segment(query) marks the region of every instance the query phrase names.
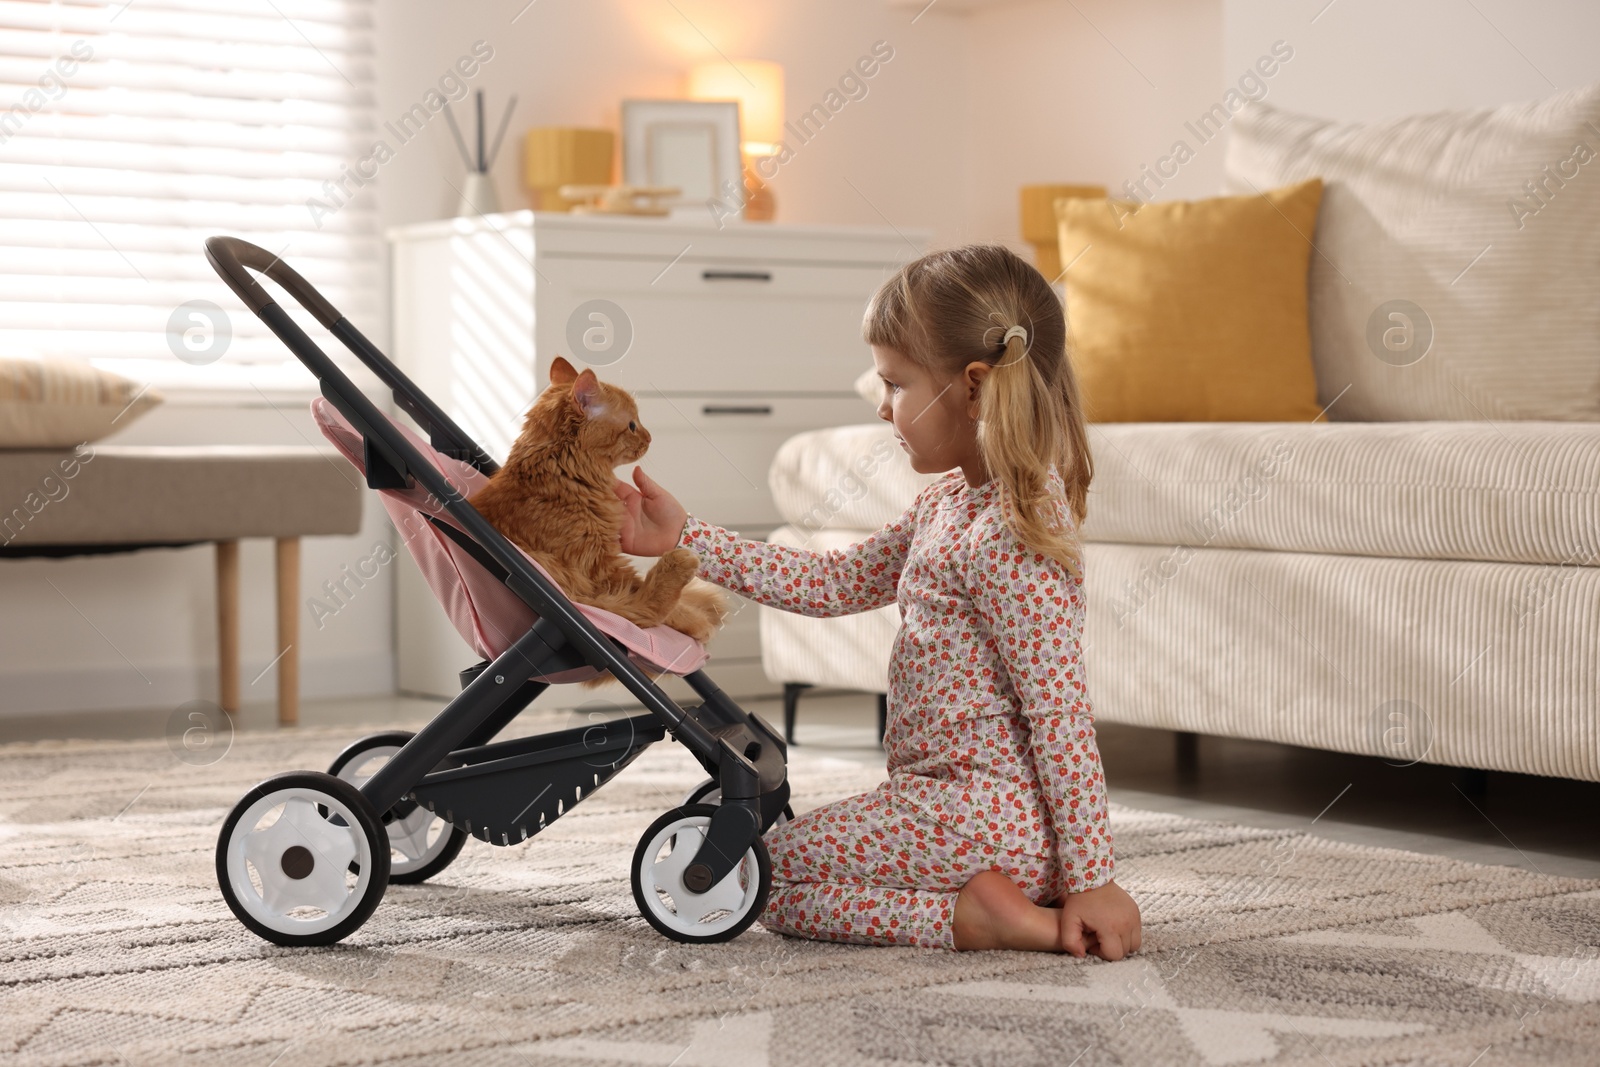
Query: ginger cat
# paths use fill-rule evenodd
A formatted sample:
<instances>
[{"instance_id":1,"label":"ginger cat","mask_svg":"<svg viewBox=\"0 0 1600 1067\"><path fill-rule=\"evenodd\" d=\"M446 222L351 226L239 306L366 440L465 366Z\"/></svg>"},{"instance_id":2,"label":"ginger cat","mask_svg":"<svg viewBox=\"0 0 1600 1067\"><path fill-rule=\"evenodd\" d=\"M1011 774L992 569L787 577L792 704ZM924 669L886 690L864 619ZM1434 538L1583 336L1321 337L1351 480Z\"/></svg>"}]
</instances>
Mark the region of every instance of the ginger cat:
<instances>
[{"instance_id":1,"label":"ginger cat","mask_svg":"<svg viewBox=\"0 0 1600 1067\"><path fill-rule=\"evenodd\" d=\"M644 628L666 624L704 643L728 615L725 597L713 584L695 578L700 558L688 548L675 548L664 554L642 578L619 547L623 505L613 492L615 466L637 462L648 450L652 435L639 423L636 401L626 390L599 381L589 368L580 373L559 355L551 365L550 384L535 400L504 465L469 500L487 521L541 564L571 600L609 610ZM591 687L612 679L609 673L583 684Z\"/></svg>"}]
</instances>

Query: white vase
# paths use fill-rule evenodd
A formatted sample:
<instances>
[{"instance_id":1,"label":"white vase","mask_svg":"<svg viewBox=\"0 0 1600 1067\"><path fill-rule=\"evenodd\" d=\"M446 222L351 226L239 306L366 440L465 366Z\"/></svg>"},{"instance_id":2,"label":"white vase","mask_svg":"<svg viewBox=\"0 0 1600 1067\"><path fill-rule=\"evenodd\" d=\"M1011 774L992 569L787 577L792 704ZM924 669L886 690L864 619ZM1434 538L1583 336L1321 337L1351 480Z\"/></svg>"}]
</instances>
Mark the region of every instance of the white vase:
<instances>
[{"instance_id":1,"label":"white vase","mask_svg":"<svg viewBox=\"0 0 1600 1067\"><path fill-rule=\"evenodd\" d=\"M454 214L459 217L499 212L499 204L491 178L487 173L471 172L466 175L460 188L461 195Z\"/></svg>"}]
</instances>

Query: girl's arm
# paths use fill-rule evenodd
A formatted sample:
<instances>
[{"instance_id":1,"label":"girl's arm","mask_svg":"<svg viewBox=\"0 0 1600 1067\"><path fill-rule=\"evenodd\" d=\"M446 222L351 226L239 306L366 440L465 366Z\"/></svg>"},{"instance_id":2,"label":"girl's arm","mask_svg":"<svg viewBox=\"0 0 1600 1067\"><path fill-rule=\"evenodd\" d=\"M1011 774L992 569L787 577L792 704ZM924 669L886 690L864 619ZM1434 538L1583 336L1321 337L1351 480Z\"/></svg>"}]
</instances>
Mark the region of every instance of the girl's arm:
<instances>
[{"instance_id":1,"label":"girl's arm","mask_svg":"<svg viewBox=\"0 0 1600 1067\"><path fill-rule=\"evenodd\" d=\"M1057 833L1068 892L1077 893L1111 882L1114 871L1105 786L1080 656L1080 635L1075 624L1085 610L1082 584L1051 558L1027 549L1002 521L982 521L974 527L968 571L969 592L992 644L998 653L1031 729L1030 745L1049 818Z\"/></svg>"},{"instance_id":2,"label":"girl's arm","mask_svg":"<svg viewBox=\"0 0 1600 1067\"><path fill-rule=\"evenodd\" d=\"M829 617L865 612L894 602L899 578L916 525L916 503L861 543L829 551L813 551L742 538L724 528L689 516L677 543L701 556L700 576L766 606L814 617Z\"/></svg>"}]
</instances>

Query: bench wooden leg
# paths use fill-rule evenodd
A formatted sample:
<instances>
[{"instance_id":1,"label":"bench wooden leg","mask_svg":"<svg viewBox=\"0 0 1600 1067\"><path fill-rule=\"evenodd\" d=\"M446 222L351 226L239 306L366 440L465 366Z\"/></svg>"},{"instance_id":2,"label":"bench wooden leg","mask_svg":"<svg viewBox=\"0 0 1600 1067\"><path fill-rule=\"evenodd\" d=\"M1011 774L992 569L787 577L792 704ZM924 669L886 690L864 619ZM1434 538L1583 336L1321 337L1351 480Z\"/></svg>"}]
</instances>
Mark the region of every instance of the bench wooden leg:
<instances>
[{"instance_id":1,"label":"bench wooden leg","mask_svg":"<svg viewBox=\"0 0 1600 1067\"><path fill-rule=\"evenodd\" d=\"M236 540L216 541L216 587L219 677L219 703L230 715L238 713L240 702L239 642L239 546Z\"/></svg>"},{"instance_id":2,"label":"bench wooden leg","mask_svg":"<svg viewBox=\"0 0 1600 1067\"><path fill-rule=\"evenodd\" d=\"M299 620L298 609L300 566L300 539L291 537L275 539L277 645L279 649L278 669L278 719L280 727L298 724L299 706L299 676L298 653Z\"/></svg>"}]
</instances>

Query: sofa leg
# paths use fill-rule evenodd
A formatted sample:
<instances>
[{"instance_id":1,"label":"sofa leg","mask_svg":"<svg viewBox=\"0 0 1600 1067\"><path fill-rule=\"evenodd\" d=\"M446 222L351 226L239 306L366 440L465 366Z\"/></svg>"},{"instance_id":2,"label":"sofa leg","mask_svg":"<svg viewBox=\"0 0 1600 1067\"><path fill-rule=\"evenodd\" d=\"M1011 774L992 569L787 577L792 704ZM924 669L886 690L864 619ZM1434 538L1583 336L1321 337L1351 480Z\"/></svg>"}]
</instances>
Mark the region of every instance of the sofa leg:
<instances>
[{"instance_id":1,"label":"sofa leg","mask_svg":"<svg viewBox=\"0 0 1600 1067\"><path fill-rule=\"evenodd\" d=\"M1193 781L1198 775L1198 734L1190 731L1178 731L1174 733L1175 749L1175 759L1178 776L1182 781Z\"/></svg>"},{"instance_id":2,"label":"sofa leg","mask_svg":"<svg viewBox=\"0 0 1600 1067\"><path fill-rule=\"evenodd\" d=\"M1457 786L1465 795L1474 800L1481 799L1486 795L1488 783L1488 773L1485 769L1470 767L1463 767L1457 769Z\"/></svg>"},{"instance_id":3,"label":"sofa leg","mask_svg":"<svg viewBox=\"0 0 1600 1067\"><path fill-rule=\"evenodd\" d=\"M887 693L879 693L877 697L877 734L880 747L884 744L887 720Z\"/></svg>"},{"instance_id":4,"label":"sofa leg","mask_svg":"<svg viewBox=\"0 0 1600 1067\"><path fill-rule=\"evenodd\" d=\"M785 683L783 695L784 709L784 726L786 743L791 746L797 743L794 736L797 705L800 692L811 687L809 683Z\"/></svg>"}]
</instances>

